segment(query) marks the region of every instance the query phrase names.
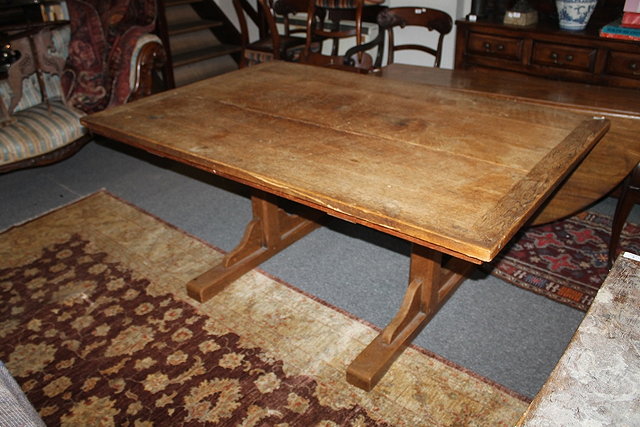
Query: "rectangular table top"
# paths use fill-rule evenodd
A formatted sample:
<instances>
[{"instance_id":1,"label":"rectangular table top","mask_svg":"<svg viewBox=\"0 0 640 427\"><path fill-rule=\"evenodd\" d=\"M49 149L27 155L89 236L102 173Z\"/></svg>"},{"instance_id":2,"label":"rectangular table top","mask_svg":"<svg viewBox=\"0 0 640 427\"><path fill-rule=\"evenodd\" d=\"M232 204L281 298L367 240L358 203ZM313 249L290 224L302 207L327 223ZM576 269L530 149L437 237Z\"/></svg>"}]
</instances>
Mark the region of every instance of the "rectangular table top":
<instances>
[{"instance_id":1,"label":"rectangular table top","mask_svg":"<svg viewBox=\"0 0 640 427\"><path fill-rule=\"evenodd\" d=\"M178 160L286 198L453 255L476 262L491 260L561 181L575 167L608 129L608 120L548 106L353 73L278 61L228 73L85 117L82 121L93 132Z\"/></svg>"}]
</instances>

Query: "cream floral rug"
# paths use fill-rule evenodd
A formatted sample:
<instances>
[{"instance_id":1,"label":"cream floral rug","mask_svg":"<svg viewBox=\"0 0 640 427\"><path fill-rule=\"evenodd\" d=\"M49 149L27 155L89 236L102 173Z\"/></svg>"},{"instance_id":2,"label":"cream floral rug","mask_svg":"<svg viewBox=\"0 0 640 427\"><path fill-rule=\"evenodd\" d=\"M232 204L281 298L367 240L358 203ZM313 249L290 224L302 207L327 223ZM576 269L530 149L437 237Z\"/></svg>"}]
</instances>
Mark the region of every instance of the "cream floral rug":
<instances>
[{"instance_id":1,"label":"cream floral rug","mask_svg":"<svg viewBox=\"0 0 640 427\"><path fill-rule=\"evenodd\" d=\"M201 305L187 296L183 285L221 258L221 251L105 192L101 192L0 234L0 357L48 425L159 425L362 426L375 425L436 426L465 425L512 426L528 406L526 401L513 393L429 353L414 347L407 349L373 391L366 393L345 382L345 367L377 333L376 329L258 270L247 274L211 300Z\"/></svg>"}]
</instances>

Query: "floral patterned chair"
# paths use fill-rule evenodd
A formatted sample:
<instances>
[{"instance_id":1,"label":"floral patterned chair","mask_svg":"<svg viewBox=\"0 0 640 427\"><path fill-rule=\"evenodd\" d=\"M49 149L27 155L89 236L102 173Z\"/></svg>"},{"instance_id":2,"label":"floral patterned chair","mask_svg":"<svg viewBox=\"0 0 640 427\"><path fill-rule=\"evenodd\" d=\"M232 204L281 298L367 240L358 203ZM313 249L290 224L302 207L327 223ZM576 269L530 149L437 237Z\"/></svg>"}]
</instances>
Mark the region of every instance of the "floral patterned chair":
<instances>
[{"instance_id":1,"label":"floral patterned chair","mask_svg":"<svg viewBox=\"0 0 640 427\"><path fill-rule=\"evenodd\" d=\"M11 50L20 52L17 60L8 68L7 78L0 82L0 173L22 168L55 162L76 152L91 137L79 121L82 116L133 100L151 93L154 71L162 66L166 53L159 38L154 34L157 6L156 0L66 0L69 16L69 25L48 24L28 28L24 37L17 36L11 43Z\"/></svg>"}]
</instances>

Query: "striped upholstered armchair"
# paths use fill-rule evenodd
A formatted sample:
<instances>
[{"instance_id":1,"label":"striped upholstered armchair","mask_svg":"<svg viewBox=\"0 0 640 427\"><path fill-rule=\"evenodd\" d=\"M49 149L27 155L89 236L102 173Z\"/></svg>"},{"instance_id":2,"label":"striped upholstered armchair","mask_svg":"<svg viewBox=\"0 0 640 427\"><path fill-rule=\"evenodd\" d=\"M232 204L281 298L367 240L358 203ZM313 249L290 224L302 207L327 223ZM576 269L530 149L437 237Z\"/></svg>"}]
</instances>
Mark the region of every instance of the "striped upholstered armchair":
<instances>
[{"instance_id":1,"label":"striped upholstered armchair","mask_svg":"<svg viewBox=\"0 0 640 427\"><path fill-rule=\"evenodd\" d=\"M108 2L97 0L66 0L69 13L69 25L45 25L28 29L24 37L15 36L10 44L17 60L8 68L7 78L0 81L0 173L27 167L52 163L73 154L88 141L89 136L79 120L83 115L121 104L150 93L153 71L162 65L166 54L159 38L151 33L155 26L156 0L119 0Z\"/></svg>"}]
</instances>

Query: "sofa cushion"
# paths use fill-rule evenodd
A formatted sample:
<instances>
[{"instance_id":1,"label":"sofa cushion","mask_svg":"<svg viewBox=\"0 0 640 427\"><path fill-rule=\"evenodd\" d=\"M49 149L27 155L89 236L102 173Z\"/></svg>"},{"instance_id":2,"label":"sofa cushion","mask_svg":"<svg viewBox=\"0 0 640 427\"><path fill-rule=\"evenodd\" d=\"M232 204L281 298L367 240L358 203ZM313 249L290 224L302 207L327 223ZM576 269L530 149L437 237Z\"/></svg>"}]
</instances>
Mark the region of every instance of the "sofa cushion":
<instances>
[{"instance_id":1,"label":"sofa cushion","mask_svg":"<svg viewBox=\"0 0 640 427\"><path fill-rule=\"evenodd\" d=\"M42 93L35 69L33 54L27 38L22 38L11 43L13 49L20 50L21 58L10 67L8 78L0 81L0 99L9 114L30 108L42 102ZM36 48L43 75L46 93L48 98L62 98L62 90L60 78L68 53L68 47L70 36L70 30L69 25L39 32L35 37Z\"/></svg>"},{"instance_id":2,"label":"sofa cushion","mask_svg":"<svg viewBox=\"0 0 640 427\"><path fill-rule=\"evenodd\" d=\"M66 3L70 14L71 36L69 48L70 54L64 72L62 82L67 101L70 105L87 112L92 112L104 109L108 102L108 90L106 60L106 54L108 46L101 19L97 10L92 4L79 0L72 0Z\"/></svg>"},{"instance_id":3,"label":"sofa cushion","mask_svg":"<svg viewBox=\"0 0 640 427\"><path fill-rule=\"evenodd\" d=\"M22 80L22 95L19 100L13 111L15 113L29 108L43 102L38 80L37 75L34 73ZM45 84L46 92L48 99L62 99L62 91L59 76L48 73L43 73L43 79ZM12 94L11 90L4 84L0 83L0 90L3 94L2 97L6 106L10 105L10 98Z\"/></svg>"},{"instance_id":4,"label":"sofa cushion","mask_svg":"<svg viewBox=\"0 0 640 427\"><path fill-rule=\"evenodd\" d=\"M4 165L50 152L67 144L86 134L87 130L80 124L79 119L84 115L65 106L60 100L50 102L51 111L48 111L47 105L43 103L14 114L15 122L9 125L0 128L0 165Z\"/></svg>"},{"instance_id":5,"label":"sofa cushion","mask_svg":"<svg viewBox=\"0 0 640 427\"><path fill-rule=\"evenodd\" d=\"M88 113L99 111L112 106L119 105L127 101L131 91L129 83L129 62L137 41L140 36L153 30L155 25L156 7L156 0L115 0L108 2L101 0L67 0L66 4L70 14L71 32L70 53L62 81L68 103L76 108Z\"/></svg>"}]
</instances>

